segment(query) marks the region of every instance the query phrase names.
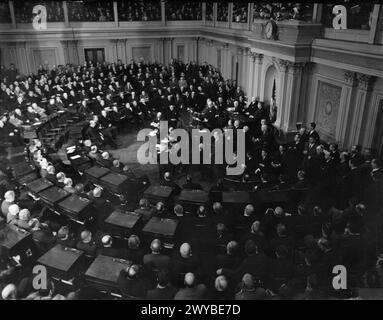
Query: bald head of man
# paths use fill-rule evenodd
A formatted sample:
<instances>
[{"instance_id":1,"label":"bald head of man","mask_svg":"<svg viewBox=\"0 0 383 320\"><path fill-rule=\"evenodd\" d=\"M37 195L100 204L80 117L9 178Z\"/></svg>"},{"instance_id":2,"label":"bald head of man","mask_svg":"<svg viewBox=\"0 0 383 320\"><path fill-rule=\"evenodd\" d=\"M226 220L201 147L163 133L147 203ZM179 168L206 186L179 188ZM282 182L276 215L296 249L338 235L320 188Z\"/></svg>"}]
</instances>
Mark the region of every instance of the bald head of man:
<instances>
[{"instance_id":1,"label":"bald head of man","mask_svg":"<svg viewBox=\"0 0 383 320\"><path fill-rule=\"evenodd\" d=\"M247 216L252 216L254 212L254 208L253 205L249 204L247 205L246 206L244 211L244 215Z\"/></svg>"},{"instance_id":2,"label":"bald head of man","mask_svg":"<svg viewBox=\"0 0 383 320\"><path fill-rule=\"evenodd\" d=\"M181 257L185 258L189 258L190 257L192 253L191 251L191 247L189 243L183 243L180 247L180 253Z\"/></svg>"},{"instance_id":3,"label":"bald head of man","mask_svg":"<svg viewBox=\"0 0 383 320\"><path fill-rule=\"evenodd\" d=\"M186 273L184 278L184 282L185 286L191 288L195 286L196 278L195 280L195 275L193 273L189 272L190 273Z\"/></svg>"},{"instance_id":4,"label":"bald head of man","mask_svg":"<svg viewBox=\"0 0 383 320\"><path fill-rule=\"evenodd\" d=\"M150 247L153 254L159 254L162 248L162 245L160 240L159 239L155 239L151 242L151 246Z\"/></svg>"},{"instance_id":5,"label":"bald head of man","mask_svg":"<svg viewBox=\"0 0 383 320\"><path fill-rule=\"evenodd\" d=\"M223 275L219 275L215 280L215 288L218 292L222 292L226 290L228 286L228 282L225 276Z\"/></svg>"}]
</instances>

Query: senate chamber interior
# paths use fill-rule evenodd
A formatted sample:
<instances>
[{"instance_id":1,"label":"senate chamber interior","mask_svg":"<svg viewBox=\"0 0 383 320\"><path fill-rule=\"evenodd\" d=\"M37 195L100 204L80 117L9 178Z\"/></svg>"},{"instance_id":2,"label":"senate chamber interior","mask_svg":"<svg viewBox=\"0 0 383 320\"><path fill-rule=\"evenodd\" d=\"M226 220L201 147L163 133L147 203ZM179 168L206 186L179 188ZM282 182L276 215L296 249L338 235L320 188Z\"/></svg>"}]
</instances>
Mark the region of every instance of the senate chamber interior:
<instances>
[{"instance_id":1,"label":"senate chamber interior","mask_svg":"<svg viewBox=\"0 0 383 320\"><path fill-rule=\"evenodd\" d=\"M277 300L378 299L383 297L383 171L383 6L369 2L343 3L347 28L334 28L333 3L308 3L146 1L20 1L0 1L0 202L0 300ZM137 155L150 138L154 141L153 162L141 162ZM220 158L218 142L224 144L225 156ZM160 161L167 157L184 161ZM228 174L236 165L239 172Z\"/></svg>"}]
</instances>

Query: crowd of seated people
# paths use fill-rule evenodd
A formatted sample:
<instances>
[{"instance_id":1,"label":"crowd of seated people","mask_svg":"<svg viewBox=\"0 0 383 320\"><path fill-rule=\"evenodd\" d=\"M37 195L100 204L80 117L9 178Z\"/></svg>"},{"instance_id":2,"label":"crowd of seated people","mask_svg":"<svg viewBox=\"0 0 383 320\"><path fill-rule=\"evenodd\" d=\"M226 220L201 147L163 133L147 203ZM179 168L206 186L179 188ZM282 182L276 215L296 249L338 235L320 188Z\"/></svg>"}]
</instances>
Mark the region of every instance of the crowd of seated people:
<instances>
[{"instance_id":1,"label":"crowd of seated people","mask_svg":"<svg viewBox=\"0 0 383 320\"><path fill-rule=\"evenodd\" d=\"M118 13L119 21L157 21L161 20L161 1L146 1L140 0L142 1L127 1L117 2L118 6Z\"/></svg>"},{"instance_id":2,"label":"crowd of seated people","mask_svg":"<svg viewBox=\"0 0 383 320\"><path fill-rule=\"evenodd\" d=\"M9 4L8 2L1 2L0 5L0 23L11 23L11 17L10 13Z\"/></svg>"},{"instance_id":3,"label":"crowd of seated people","mask_svg":"<svg viewBox=\"0 0 383 320\"><path fill-rule=\"evenodd\" d=\"M248 14L248 5L246 2L245 4L241 3L233 3L233 14L232 21L234 22L241 23L245 23L247 22Z\"/></svg>"},{"instance_id":4,"label":"crowd of seated people","mask_svg":"<svg viewBox=\"0 0 383 320\"><path fill-rule=\"evenodd\" d=\"M39 4L45 6L47 11L47 22L64 22L64 13L63 6L62 2L56 1L36 2L28 1L23 2L15 2L14 5L15 13L15 17L16 23L32 23L34 16L32 11L34 6Z\"/></svg>"},{"instance_id":5,"label":"crowd of seated people","mask_svg":"<svg viewBox=\"0 0 383 320\"><path fill-rule=\"evenodd\" d=\"M228 21L228 4L226 3L222 3L218 2L217 5L217 21L226 22Z\"/></svg>"},{"instance_id":6,"label":"crowd of seated people","mask_svg":"<svg viewBox=\"0 0 383 320\"><path fill-rule=\"evenodd\" d=\"M213 7L213 3L211 2L207 2L206 4L206 8L205 19L208 21L213 21L214 16Z\"/></svg>"},{"instance_id":7,"label":"crowd of seated people","mask_svg":"<svg viewBox=\"0 0 383 320\"><path fill-rule=\"evenodd\" d=\"M114 17L113 2L91 1L93 2L79 1L70 1L67 3L68 9L69 21L78 22L107 22L114 21Z\"/></svg>"},{"instance_id":8,"label":"crowd of seated people","mask_svg":"<svg viewBox=\"0 0 383 320\"><path fill-rule=\"evenodd\" d=\"M182 128L182 115L191 112L199 128L227 128L244 130L246 134L246 151L245 170L238 184L228 186L225 175L211 177L218 182L208 190L211 201L190 212L175 198L168 204L160 202L152 207L144 196L139 203L128 201L125 196L116 197L89 180L73 167L52 160L40 140L29 141L28 150L39 174L66 191L89 199L93 203L95 222L76 227L65 219L58 218L37 199L24 192L9 175L5 158L1 167L5 177L1 207L3 222L31 232L41 255L58 243L84 251L91 260L100 254L131 261L117 279L119 293L125 298L156 299L229 299L246 300L269 299L307 299L344 298L358 293L333 291L332 281L334 265L344 265L348 271L349 288L382 285L379 235L374 227L380 224L382 177L381 162L370 153L363 153L357 145L349 150L338 150L337 144L322 142L314 121L309 128L301 127L292 142L280 142L274 133L273 118L267 108L254 97L248 100L243 91L222 78L218 70L209 65L174 61L168 66L144 61L125 63L88 64L55 68L39 75L28 76L11 83L7 75L2 79L1 104L6 114L1 121L0 132L14 146L23 145L26 141L14 138L17 128L10 121L10 115L19 115L21 121L38 122L44 114L51 115L60 111L86 114L89 125L77 146L93 163L127 175L132 174L128 167L106 152L107 146L116 147L116 136L124 130L152 125L163 119ZM35 290L31 287L32 275L21 263L3 252L1 256L0 282L2 299L84 299L105 297L86 286L75 287L70 293L61 293L52 281L47 290ZM121 243L101 228L102 221L115 209L133 211L145 221L153 217L172 219L179 221L173 249L169 251L160 239L149 240L146 235L138 232ZM298 200L292 197L284 205L270 204L264 205L261 200L232 206L212 197L213 193L234 190L258 193L286 189L300 191ZM190 170L185 186L180 187L170 164L163 174L160 185L171 187L179 193L183 190L202 190Z\"/></svg>"},{"instance_id":9,"label":"crowd of seated people","mask_svg":"<svg viewBox=\"0 0 383 320\"><path fill-rule=\"evenodd\" d=\"M312 11L313 9L312 4L294 3L263 3L259 4L254 4L253 15L253 19L273 19L278 21L285 20L294 20L311 21L312 17Z\"/></svg>"},{"instance_id":10,"label":"crowd of seated people","mask_svg":"<svg viewBox=\"0 0 383 320\"><path fill-rule=\"evenodd\" d=\"M174 2L166 2L166 14L167 20L171 21L194 20L202 20L202 2L184 2L180 3Z\"/></svg>"}]
</instances>

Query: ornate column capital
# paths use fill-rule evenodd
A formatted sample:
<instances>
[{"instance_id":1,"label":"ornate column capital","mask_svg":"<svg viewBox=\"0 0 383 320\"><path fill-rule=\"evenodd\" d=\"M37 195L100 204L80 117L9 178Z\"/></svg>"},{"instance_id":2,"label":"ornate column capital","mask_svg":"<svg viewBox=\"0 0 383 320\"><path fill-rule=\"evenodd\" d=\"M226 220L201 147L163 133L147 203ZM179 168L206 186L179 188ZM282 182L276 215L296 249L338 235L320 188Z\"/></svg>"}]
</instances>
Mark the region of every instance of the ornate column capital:
<instances>
[{"instance_id":1,"label":"ornate column capital","mask_svg":"<svg viewBox=\"0 0 383 320\"><path fill-rule=\"evenodd\" d=\"M374 77L373 76L359 73L356 73L356 78L358 81L358 87L361 89L365 90L369 90L371 86L374 79Z\"/></svg>"},{"instance_id":2,"label":"ornate column capital","mask_svg":"<svg viewBox=\"0 0 383 320\"><path fill-rule=\"evenodd\" d=\"M260 64L262 62L263 58L264 55L259 53L255 53L254 51L253 56L253 58L255 63L259 63Z\"/></svg>"},{"instance_id":3,"label":"ornate column capital","mask_svg":"<svg viewBox=\"0 0 383 320\"><path fill-rule=\"evenodd\" d=\"M344 79L346 83L347 84L353 86L355 83L356 79L356 75L355 73L350 71L346 71L344 74Z\"/></svg>"},{"instance_id":4,"label":"ornate column capital","mask_svg":"<svg viewBox=\"0 0 383 320\"><path fill-rule=\"evenodd\" d=\"M288 62L288 72L292 74L300 74L302 72L304 65L304 63L300 63Z\"/></svg>"},{"instance_id":5,"label":"ornate column capital","mask_svg":"<svg viewBox=\"0 0 383 320\"><path fill-rule=\"evenodd\" d=\"M229 44L228 43L224 43L223 45L222 43L222 49L227 50L229 49Z\"/></svg>"},{"instance_id":6,"label":"ornate column capital","mask_svg":"<svg viewBox=\"0 0 383 320\"><path fill-rule=\"evenodd\" d=\"M237 55L244 55L245 53L245 49L240 47L238 48L237 49Z\"/></svg>"},{"instance_id":7,"label":"ornate column capital","mask_svg":"<svg viewBox=\"0 0 383 320\"><path fill-rule=\"evenodd\" d=\"M286 60L281 59L277 59L275 60L278 65L279 65L281 71L283 72L287 72L289 65L290 62Z\"/></svg>"}]
</instances>

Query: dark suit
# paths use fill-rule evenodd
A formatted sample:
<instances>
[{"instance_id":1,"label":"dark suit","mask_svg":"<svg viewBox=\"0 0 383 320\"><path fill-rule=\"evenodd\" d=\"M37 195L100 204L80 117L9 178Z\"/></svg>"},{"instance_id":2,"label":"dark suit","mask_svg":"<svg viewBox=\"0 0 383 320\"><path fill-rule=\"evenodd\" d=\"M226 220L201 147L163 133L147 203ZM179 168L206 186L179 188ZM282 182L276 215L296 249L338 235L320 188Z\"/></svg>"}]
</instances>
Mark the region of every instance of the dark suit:
<instances>
[{"instance_id":1,"label":"dark suit","mask_svg":"<svg viewBox=\"0 0 383 320\"><path fill-rule=\"evenodd\" d=\"M156 288L148 291L147 294L146 299L149 300L172 300L177 292L177 289L170 285L169 285L164 288Z\"/></svg>"},{"instance_id":2,"label":"dark suit","mask_svg":"<svg viewBox=\"0 0 383 320\"><path fill-rule=\"evenodd\" d=\"M151 270L155 269L156 270L160 270L169 268L171 260L170 257L162 254L156 254L150 253L152 254L146 254L143 258L143 262L144 266Z\"/></svg>"}]
</instances>

